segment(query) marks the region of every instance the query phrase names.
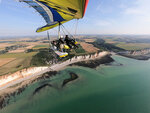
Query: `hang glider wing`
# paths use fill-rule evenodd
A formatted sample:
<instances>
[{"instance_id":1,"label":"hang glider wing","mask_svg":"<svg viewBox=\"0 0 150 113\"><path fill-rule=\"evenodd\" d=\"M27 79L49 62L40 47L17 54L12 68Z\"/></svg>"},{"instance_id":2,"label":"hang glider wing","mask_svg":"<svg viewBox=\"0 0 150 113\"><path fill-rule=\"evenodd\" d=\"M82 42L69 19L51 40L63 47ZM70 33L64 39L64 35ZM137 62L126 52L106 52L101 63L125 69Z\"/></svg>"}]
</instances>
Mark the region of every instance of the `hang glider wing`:
<instances>
[{"instance_id":1,"label":"hang glider wing","mask_svg":"<svg viewBox=\"0 0 150 113\"><path fill-rule=\"evenodd\" d=\"M53 28L59 25L60 22L62 24L73 19L79 19L83 18L84 15L86 10L87 5L89 0L21 0L19 1L24 2L28 4L33 7L36 11L40 13L44 19L46 21L47 25L37 29L37 32L40 32L45 31L49 29Z\"/></svg>"}]
</instances>

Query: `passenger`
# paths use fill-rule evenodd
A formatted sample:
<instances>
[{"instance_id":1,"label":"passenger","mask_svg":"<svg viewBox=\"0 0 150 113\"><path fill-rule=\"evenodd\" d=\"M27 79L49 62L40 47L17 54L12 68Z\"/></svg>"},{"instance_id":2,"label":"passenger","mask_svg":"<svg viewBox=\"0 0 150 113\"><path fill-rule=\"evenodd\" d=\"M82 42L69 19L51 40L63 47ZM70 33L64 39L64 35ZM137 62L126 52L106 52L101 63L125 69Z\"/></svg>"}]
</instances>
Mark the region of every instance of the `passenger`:
<instances>
[{"instance_id":1,"label":"passenger","mask_svg":"<svg viewBox=\"0 0 150 113\"><path fill-rule=\"evenodd\" d=\"M70 44L71 41L70 40L68 36L69 35L66 35L65 40L64 40L71 50L72 48L72 46Z\"/></svg>"},{"instance_id":2,"label":"passenger","mask_svg":"<svg viewBox=\"0 0 150 113\"><path fill-rule=\"evenodd\" d=\"M78 48L78 45L77 47L76 42L74 38L73 40L72 38L71 43L74 47L74 48Z\"/></svg>"},{"instance_id":3,"label":"passenger","mask_svg":"<svg viewBox=\"0 0 150 113\"><path fill-rule=\"evenodd\" d=\"M59 42L63 44L64 44L63 37L62 35L59 39Z\"/></svg>"},{"instance_id":4,"label":"passenger","mask_svg":"<svg viewBox=\"0 0 150 113\"><path fill-rule=\"evenodd\" d=\"M52 41L51 43L53 47L54 50L57 50L57 45L56 41Z\"/></svg>"},{"instance_id":5,"label":"passenger","mask_svg":"<svg viewBox=\"0 0 150 113\"><path fill-rule=\"evenodd\" d=\"M77 48L79 47L75 44L75 40L68 37L68 35L66 35L65 40L64 40L71 50L73 47Z\"/></svg>"},{"instance_id":6,"label":"passenger","mask_svg":"<svg viewBox=\"0 0 150 113\"><path fill-rule=\"evenodd\" d=\"M64 44L63 37L62 35L59 39L58 41L57 39L57 43L56 45L58 49L58 50L62 51L62 45Z\"/></svg>"}]
</instances>

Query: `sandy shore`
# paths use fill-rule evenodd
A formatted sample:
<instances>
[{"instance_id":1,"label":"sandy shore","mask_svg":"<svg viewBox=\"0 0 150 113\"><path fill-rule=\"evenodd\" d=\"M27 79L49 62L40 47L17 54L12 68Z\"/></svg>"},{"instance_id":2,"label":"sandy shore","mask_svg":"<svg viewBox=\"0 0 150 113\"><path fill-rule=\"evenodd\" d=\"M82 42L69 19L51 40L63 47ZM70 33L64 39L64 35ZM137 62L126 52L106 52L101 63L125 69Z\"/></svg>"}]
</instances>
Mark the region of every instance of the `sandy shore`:
<instances>
[{"instance_id":1,"label":"sandy shore","mask_svg":"<svg viewBox=\"0 0 150 113\"><path fill-rule=\"evenodd\" d=\"M102 58L111 54L108 52L100 52L102 53L98 53L93 55L81 56L75 57L71 59L61 63L53 65L49 67L35 67L30 69L22 70L18 72L17 72L14 74L8 75L4 77L1 77L0 80L0 91L1 91L8 88L9 87L10 87L25 81L36 78L41 75L47 72L52 71L58 71L63 69L67 66L71 64L72 64L84 61L94 60Z\"/></svg>"}]
</instances>

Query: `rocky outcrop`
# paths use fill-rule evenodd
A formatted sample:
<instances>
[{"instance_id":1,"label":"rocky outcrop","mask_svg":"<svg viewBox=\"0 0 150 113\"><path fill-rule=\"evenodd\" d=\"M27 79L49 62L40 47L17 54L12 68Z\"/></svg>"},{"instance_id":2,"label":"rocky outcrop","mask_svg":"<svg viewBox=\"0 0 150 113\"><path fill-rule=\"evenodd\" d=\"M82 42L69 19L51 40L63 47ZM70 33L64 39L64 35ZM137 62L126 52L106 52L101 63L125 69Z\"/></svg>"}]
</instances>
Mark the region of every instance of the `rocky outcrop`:
<instances>
[{"instance_id":1,"label":"rocky outcrop","mask_svg":"<svg viewBox=\"0 0 150 113\"><path fill-rule=\"evenodd\" d=\"M33 96L41 91L43 88L48 87L52 87L52 85L50 84L45 84L43 85L39 86L41 87L36 88L34 92L33 91Z\"/></svg>"},{"instance_id":2,"label":"rocky outcrop","mask_svg":"<svg viewBox=\"0 0 150 113\"><path fill-rule=\"evenodd\" d=\"M63 87L70 82L76 80L78 77L78 75L72 72L68 73L70 74L70 78L64 80L62 86Z\"/></svg>"},{"instance_id":3,"label":"rocky outcrop","mask_svg":"<svg viewBox=\"0 0 150 113\"><path fill-rule=\"evenodd\" d=\"M31 84L44 79L49 79L51 77L56 75L58 73L55 71L50 71L52 72L48 72L40 76L38 76L38 77L31 80L25 81L19 84L15 85L15 87L11 87L7 88L7 90L3 92L0 92L0 109L2 109L10 103L10 98L14 97L14 98L18 95L20 94ZM33 96L39 92L44 88L48 86L48 87L52 87L51 86L50 84L45 84L35 89L33 93Z\"/></svg>"},{"instance_id":4,"label":"rocky outcrop","mask_svg":"<svg viewBox=\"0 0 150 113\"><path fill-rule=\"evenodd\" d=\"M126 57L133 58L139 60L146 60L150 59L150 49L144 49L142 50L132 51L118 52L118 54Z\"/></svg>"},{"instance_id":5,"label":"rocky outcrop","mask_svg":"<svg viewBox=\"0 0 150 113\"><path fill-rule=\"evenodd\" d=\"M82 61L94 60L107 56L109 56L112 55L108 52L99 52L101 53L97 53L90 55L76 56L69 60L71 63L74 63Z\"/></svg>"},{"instance_id":6,"label":"rocky outcrop","mask_svg":"<svg viewBox=\"0 0 150 113\"><path fill-rule=\"evenodd\" d=\"M72 64L70 65L73 66L80 66L92 68L96 68L98 66L102 64L106 64L110 63L114 61L110 56L111 55L106 55L106 56L99 59L93 60L91 60L79 62Z\"/></svg>"},{"instance_id":7,"label":"rocky outcrop","mask_svg":"<svg viewBox=\"0 0 150 113\"><path fill-rule=\"evenodd\" d=\"M150 54L150 49L144 49L142 50L132 51L131 50L129 54L136 56L145 55Z\"/></svg>"}]
</instances>

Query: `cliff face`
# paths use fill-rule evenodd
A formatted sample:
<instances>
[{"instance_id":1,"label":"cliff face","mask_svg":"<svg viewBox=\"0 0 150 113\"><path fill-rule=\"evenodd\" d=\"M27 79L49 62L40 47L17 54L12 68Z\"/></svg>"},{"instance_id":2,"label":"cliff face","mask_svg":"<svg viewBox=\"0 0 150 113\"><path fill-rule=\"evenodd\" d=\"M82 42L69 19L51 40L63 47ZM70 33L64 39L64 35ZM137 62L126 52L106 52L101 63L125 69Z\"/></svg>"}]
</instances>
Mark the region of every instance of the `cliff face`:
<instances>
[{"instance_id":1,"label":"cliff face","mask_svg":"<svg viewBox=\"0 0 150 113\"><path fill-rule=\"evenodd\" d=\"M86 59L84 60L83 61L70 64L70 66L83 66L84 67L95 68L101 64L105 64L110 63L114 61L110 56L110 54L108 53L103 54L99 53L100 54L97 54L89 56L90 55L83 57L79 57L76 59ZM86 60L87 59L89 60Z\"/></svg>"},{"instance_id":2,"label":"cliff face","mask_svg":"<svg viewBox=\"0 0 150 113\"><path fill-rule=\"evenodd\" d=\"M150 54L150 49L143 49L145 50L132 51L129 52L130 55L138 56L141 55L145 55Z\"/></svg>"},{"instance_id":3,"label":"cliff face","mask_svg":"<svg viewBox=\"0 0 150 113\"><path fill-rule=\"evenodd\" d=\"M150 57L150 49L145 49L141 50L133 51L119 52L118 54L126 57L133 58L139 60L148 60Z\"/></svg>"},{"instance_id":4,"label":"cliff face","mask_svg":"<svg viewBox=\"0 0 150 113\"><path fill-rule=\"evenodd\" d=\"M0 76L0 86L4 86L4 85L19 79L24 78L31 75L35 74L48 68L49 67L30 67L32 68L24 69L13 74L3 75L5 76Z\"/></svg>"},{"instance_id":5,"label":"cliff face","mask_svg":"<svg viewBox=\"0 0 150 113\"><path fill-rule=\"evenodd\" d=\"M76 56L71 59L70 58L70 62L74 62L75 61L79 62L79 61L92 60L98 59L104 57L108 55L110 55L110 53L108 52L99 52L101 53L96 53L92 55Z\"/></svg>"},{"instance_id":6,"label":"cliff face","mask_svg":"<svg viewBox=\"0 0 150 113\"><path fill-rule=\"evenodd\" d=\"M108 63L113 60L111 59L110 58L110 53L106 52L99 52L101 53L96 53L92 55L77 56L71 59L64 62L52 65L49 67L33 67L26 69L24 69L13 74L11 74L5 75L0 77L0 90L1 90L8 87L16 84L31 78L35 76L38 76L47 72L52 71L50 70L57 71L63 69L64 67L69 65L71 64L80 63L80 65L84 63L85 62L89 61L90 62L89 66L86 67L92 67L97 66L101 64ZM81 65L84 66L86 65ZM105 58L106 57L108 58Z\"/></svg>"},{"instance_id":7,"label":"cliff face","mask_svg":"<svg viewBox=\"0 0 150 113\"><path fill-rule=\"evenodd\" d=\"M74 66L75 64L77 65L89 67L93 68L96 67L101 64L108 63L112 60L110 56L110 53L106 52L100 52L102 53L98 53L91 55L77 56L71 59L64 62L52 65L49 67L33 67L26 69L24 69L15 73L6 75L4 76L0 76L0 109L4 108L10 101L9 101L11 96L14 96L19 94L23 92L28 85L33 83L39 80L44 79L48 79L52 76L56 75L57 73L57 71L61 70L66 66L73 64ZM63 81L62 87L63 87L68 83L78 78L78 77L79 76L74 73L70 73L70 78ZM34 95L40 91L43 88L49 86L47 87L52 87L52 85L50 84L44 84L36 89L33 94ZM13 87L9 87L11 86L14 86L15 85L17 86ZM18 83L22 83L18 85L16 85ZM5 89L7 90L2 90ZM42 76L39 76L40 75ZM29 79L31 80L28 80Z\"/></svg>"}]
</instances>

